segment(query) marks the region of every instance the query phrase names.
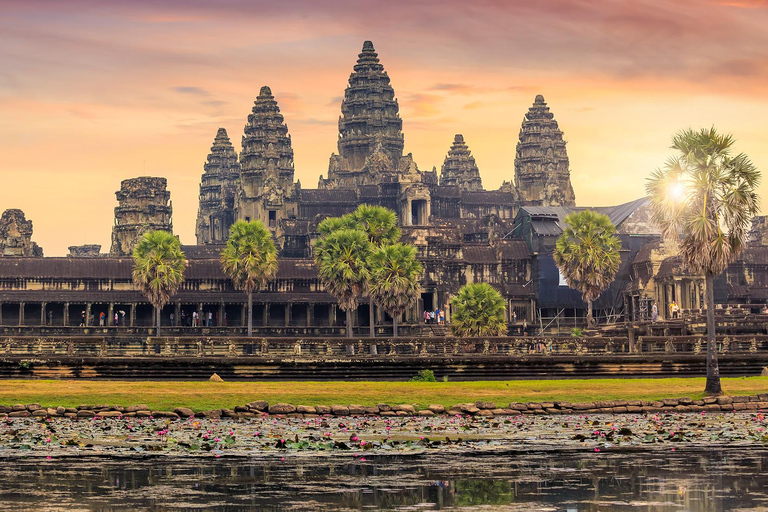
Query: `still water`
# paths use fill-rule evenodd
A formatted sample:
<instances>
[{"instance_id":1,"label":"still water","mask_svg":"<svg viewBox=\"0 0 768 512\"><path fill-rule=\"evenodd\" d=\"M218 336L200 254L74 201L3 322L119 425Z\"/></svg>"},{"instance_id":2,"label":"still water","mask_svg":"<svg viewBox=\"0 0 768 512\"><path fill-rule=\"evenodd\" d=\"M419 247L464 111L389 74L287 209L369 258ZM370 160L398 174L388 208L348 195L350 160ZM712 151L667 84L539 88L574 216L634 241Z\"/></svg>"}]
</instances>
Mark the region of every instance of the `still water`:
<instances>
[{"instance_id":1,"label":"still water","mask_svg":"<svg viewBox=\"0 0 768 512\"><path fill-rule=\"evenodd\" d=\"M672 451L604 452L562 451L558 452L436 453L409 455L323 456L288 455L253 458L153 457L149 458L75 457L3 459L0 471L0 510L72 511L191 510L239 511L244 510L471 510L591 512L596 511L768 511L768 450L751 446L716 449L689 448Z\"/></svg>"}]
</instances>

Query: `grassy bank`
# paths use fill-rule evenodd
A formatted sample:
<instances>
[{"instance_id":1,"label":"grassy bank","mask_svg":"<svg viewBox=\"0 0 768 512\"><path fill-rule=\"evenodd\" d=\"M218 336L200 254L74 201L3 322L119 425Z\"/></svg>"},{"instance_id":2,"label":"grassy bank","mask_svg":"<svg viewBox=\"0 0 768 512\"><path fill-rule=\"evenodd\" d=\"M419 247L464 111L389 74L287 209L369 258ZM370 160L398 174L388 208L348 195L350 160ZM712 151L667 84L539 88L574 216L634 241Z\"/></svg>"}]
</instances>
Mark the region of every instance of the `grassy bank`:
<instances>
[{"instance_id":1,"label":"grassy bank","mask_svg":"<svg viewBox=\"0 0 768 512\"><path fill-rule=\"evenodd\" d=\"M230 408L256 400L311 405L354 404L373 405L380 403L396 404L409 403L425 406L434 402L448 406L458 403L480 400L494 401L505 405L510 402L551 401L567 401L576 402L600 400L633 399L653 400L668 397L703 397L704 378L676 378L666 379L525 380L521 381L441 382L434 383L414 382L241 382L133 381L11 380L0 381L0 405L39 403L44 406L74 406L86 404L130 405L140 403L148 404L152 409L167 409L184 405L198 411L217 408ZM768 377L723 379L723 390L730 395L768 393Z\"/></svg>"}]
</instances>

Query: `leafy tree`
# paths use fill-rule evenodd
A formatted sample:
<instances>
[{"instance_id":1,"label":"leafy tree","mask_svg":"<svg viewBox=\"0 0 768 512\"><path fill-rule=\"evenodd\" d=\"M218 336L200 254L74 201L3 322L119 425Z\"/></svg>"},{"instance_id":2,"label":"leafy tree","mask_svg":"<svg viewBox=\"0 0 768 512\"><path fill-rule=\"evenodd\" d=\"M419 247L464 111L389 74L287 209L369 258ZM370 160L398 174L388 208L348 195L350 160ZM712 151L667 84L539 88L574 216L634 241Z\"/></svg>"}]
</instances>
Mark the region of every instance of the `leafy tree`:
<instances>
[{"instance_id":1,"label":"leafy tree","mask_svg":"<svg viewBox=\"0 0 768 512\"><path fill-rule=\"evenodd\" d=\"M184 282L184 273L187 263L186 257L182 251L178 238L166 231L151 231L144 234L134 249L132 255L134 262L132 277L134 285L141 290L155 309L156 336L160 336L160 311Z\"/></svg>"},{"instance_id":2,"label":"leafy tree","mask_svg":"<svg viewBox=\"0 0 768 512\"><path fill-rule=\"evenodd\" d=\"M506 313L505 301L500 293L488 283L472 283L462 287L451 302L451 330L454 335L466 337L497 336L506 334L507 328L505 319Z\"/></svg>"},{"instance_id":3,"label":"leafy tree","mask_svg":"<svg viewBox=\"0 0 768 512\"><path fill-rule=\"evenodd\" d=\"M277 252L271 233L260 221L256 220L248 222L241 220L234 223L231 227L226 247L222 250L221 261L223 270L233 282L235 288L246 292L248 297L247 330L247 335L252 337L252 299L253 293L265 287L268 281L274 277L278 269Z\"/></svg>"},{"instance_id":4,"label":"leafy tree","mask_svg":"<svg viewBox=\"0 0 768 512\"><path fill-rule=\"evenodd\" d=\"M318 227L320 234L325 236L335 231L346 229L357 229L363 231L374 248L396 243L400 238L401 232L397 224L397 215L391 210L381 206L362 204L354 212L338 217L330 217L323 220ZM368 293L371 298L369 302L369 316L370 336L375 337L374 306L374 299L368 290L370 283L366 282L363 290Z\"/></svg>"},{"instance_id":5,"label":"leafy tree","mask_svg":"<svg viewBox=\"0 0 768 512\"><path fill-rule=\"evenodd\" d=\"M352 337L352 315L358 305L359 296L365 291L368 282L369 272L367 263L372 247L365 233L357 229L341 229L331 232L317 241L315 245L315 259L318 269L318 275L326 290L337 298L340 308L346 312L346 328L348 337Z\"/></svg>"},{"instance_id":6,"label":"leafy tree","mask_svg":"<svg viewBox=\"0 0 768 512\"><path fill-rule=\"evenodd\" d=\"M713 286L714 280L740 252L745 244L750 221L759 211L759 201L756 190L760 180L760 173L745 154L730 155L734 140L731 135L719 135L714 127L697 131L689 129L678 132L673 138L671 147L678 153L669 159L663 168L653 172L645 186L650 196L654 220L661 228L664 236L678 243L683 261L694 272L705 276L705 298L707 321L707 375L705 393L718 394L722 393L716 347Z\"/></svg>"},{"instance_id":7,"label":"leafy tree","mask_svg":"<svg viewBox=\"0 0 768 512\"><path fill-rule=\"evenodd\" d=\"M615 227L607 216L590 210L569 214L565 219L566 227L556 243L555 251L553 255L555 262L571 288L581 292L582 298L588 304L587 320L588 326L593 326L592 304L609 285L614 280L620 264L620 241L615 235Z\"/></svg>"},{"instance_id":8,"label":"leafy tree","mask_svg":"<svg viewBox=\"0 0 768 512\"><path fill-rule=\"evenodd\" d=\"M393 245L384 245L374 251L369 258L369 264L371 273L369 290L372 298L393 318L393 336L397 337L397 320L407 309L415 303L418 297L419 281L422 270L421 264L417 261L415 248L410 245L397 243Z\"/></svg>"}]
</instances>

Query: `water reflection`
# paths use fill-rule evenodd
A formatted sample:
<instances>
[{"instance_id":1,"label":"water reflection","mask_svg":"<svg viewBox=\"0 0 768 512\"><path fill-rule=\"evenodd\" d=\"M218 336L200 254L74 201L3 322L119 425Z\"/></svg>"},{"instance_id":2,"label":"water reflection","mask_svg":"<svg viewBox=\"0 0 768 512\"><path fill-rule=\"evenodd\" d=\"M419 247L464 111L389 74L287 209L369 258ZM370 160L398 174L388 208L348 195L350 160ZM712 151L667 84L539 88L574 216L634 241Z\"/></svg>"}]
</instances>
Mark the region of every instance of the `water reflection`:
<instances>
[{"instance_id":1,"label":"water reflection","mask_svg":"<svg viewBox=\"0 0 768 512\"><path fill-rule=\"evenodd\" d=\"M472 509L519 511L523 510L596 512L600 510L662 512L677 511L767 510L768 504L768 477L762 470L768 466L768 450L748 447L716 450L688 450L657 452L602 452L430 454L405 456L373 455L362 461L351 456L240 458L106 458L96 457L5 460L0 471L0 510L196 510L347 510L380 509L403 510Z\"/></svg>"}]
</instances>

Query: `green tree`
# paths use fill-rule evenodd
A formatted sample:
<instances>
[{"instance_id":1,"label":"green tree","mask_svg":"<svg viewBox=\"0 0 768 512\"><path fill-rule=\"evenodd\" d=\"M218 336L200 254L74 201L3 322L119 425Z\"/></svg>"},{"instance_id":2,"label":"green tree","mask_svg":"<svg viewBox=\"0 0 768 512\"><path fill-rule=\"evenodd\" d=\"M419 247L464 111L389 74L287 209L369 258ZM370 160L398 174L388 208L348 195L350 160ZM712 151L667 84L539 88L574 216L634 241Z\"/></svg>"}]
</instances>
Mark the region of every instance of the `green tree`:
<instances>
[{"instance_id":1,"label":"green tree","mask_svg":"<svg viewBox=\"0 0 768 512\"><path fill-rule=\"evenodd\" d=\"M223 270L231 279L236 289L246 292L248 297L247 320L247 336L252 337L252 301L253 293L265 287L268 281L274 277L278 269L277 252L271 233L260 221L256 220L248 222L241 220L234 223L231 227L226 247L222 250L221 261Z\"/></svg>"},{"instance_id":2,"label":"green tree","mask_svg":"<svg viewBox=\"0 0 768 512\"><path fill-rule=\"evenodd\" d=\"M374 247L379 247L396 243L401 238L401 232L397 224L397 217L394 211L381 206L362 204L351 214L351 218L356 222L357 228L363 230ZM370 291L370 287L372 283L368 282L366 287L369 297L369 329L371 338L375 336L374 302L376 299Z\"/></svg>"},{"instance_id":3,"label":"green tree","mask_svg":"<svg viewBox=\"0 0 768 512\"><path fill-rule=\"evenodd\" d=\"M497 290L487 283L473 283L463 286L451 301L451 330L454 335L466 337L493 336L501 336L507 333L505 300Z\"/></svg>"},{"instance_id":4,"label":"green tree","mask_svg":"<svg viewBox=\"0 0 768 512\"><path fill-rule=\"evenodd\" d=\"M607 216L590 210L569 214L565 219L566 227L557 241L553 256L556 264L566 279L568 286L582 293L582 299L588 304L587 323L590 328L593 324L592 304L609 285L614 280L620 264L620 241L615 235L615 227Z\"/></svg>"},{"instance_id":5,"label":"green tree","mask_svg":"<svg viewBox=\"0 0 768 512\"><path fill-rule=\"evenodd\" d=\"M671 147L678 153L667 161L664 167L653 172L645 186L650 196L654 220L661 228L664 236L678 243L682 260L692 271L705 276L705 299L707 322L707 375L705 393L718 394L722 393L716 347L713 285L715 277L722 273L744 247L751 219L759 210L759 198L755 192L760 180L760 173L745 154L731 155L734 138L730 135L719 135L714 127L697 131L689 129L678 132L673 138Z\"/></svg>"},{"instance_id":6,"label":"green tree","mask_svg":"<svg viewBox=\"0 0 768 512\"><path fill-rule=\"evenodd\" d=\"M369 274L367 261L372 248L367 236L363 231L356 229L342 229L331 232L317 241L315 245L315 260L317 265L319 278L327 291L336 297L340 308L346 312L346 329L348 337L352 337L352 315L358 305L359 296L365 291L368 282Z\"/></svg>"},{"instance_id":7,"label":"green tree","mask_svg":"<svg viewBox=\"0 0 768 512\"><path fill-rule=\"evenodd\" d=\"M182 251L178 238L166 231L152 231L144 234L134 249L132 255L134 262L132 277L134 285L141 290L155 309L156 336L160 336L160 312L184 281L184 273L187 263L186 257Z\"/></svg>"},{"instance_id":8,"label":"green tree","mask_svg":"<svg viewBox=\"0 0 768 512\"><path fill-rule=\"evenodd\" d=\"M410 245L397 243L392 245L384 245L375 250L368 259L371 273L369 291L371 296L393 319L393 336L397 338L397 326L398 318L410 307L414 305L418 297L419 281L422 270L421 264L417 261L415 248Z\"/></svg>"}]
</instances>

